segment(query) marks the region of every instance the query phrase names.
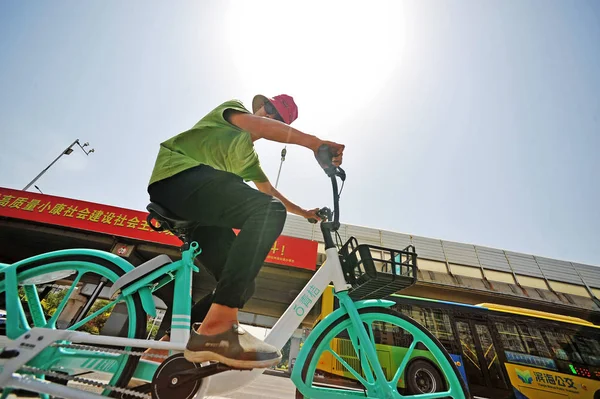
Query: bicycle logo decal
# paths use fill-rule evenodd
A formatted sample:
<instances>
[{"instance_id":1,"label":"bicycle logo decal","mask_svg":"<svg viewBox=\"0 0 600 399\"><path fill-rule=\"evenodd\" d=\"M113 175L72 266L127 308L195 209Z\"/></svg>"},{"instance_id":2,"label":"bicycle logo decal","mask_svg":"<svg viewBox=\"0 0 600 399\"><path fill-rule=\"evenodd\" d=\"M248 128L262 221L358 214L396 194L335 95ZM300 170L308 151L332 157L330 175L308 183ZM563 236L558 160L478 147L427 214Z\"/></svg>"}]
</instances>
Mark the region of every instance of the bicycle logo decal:
<instances>
[{"instance_id":1,"label":"bicycle logo decal","mask_svg":"<svg viewBox=\"0 0 600 399\"><path fill-rule=\"evenodd\" d=\"M298 303L294 305L294 310L297 316L304 316L306 309L310 309L314 298L318 298L320 291L318 288L311 284L307 289L306 293L301 296Z\"/></svg>"}]
</instances>

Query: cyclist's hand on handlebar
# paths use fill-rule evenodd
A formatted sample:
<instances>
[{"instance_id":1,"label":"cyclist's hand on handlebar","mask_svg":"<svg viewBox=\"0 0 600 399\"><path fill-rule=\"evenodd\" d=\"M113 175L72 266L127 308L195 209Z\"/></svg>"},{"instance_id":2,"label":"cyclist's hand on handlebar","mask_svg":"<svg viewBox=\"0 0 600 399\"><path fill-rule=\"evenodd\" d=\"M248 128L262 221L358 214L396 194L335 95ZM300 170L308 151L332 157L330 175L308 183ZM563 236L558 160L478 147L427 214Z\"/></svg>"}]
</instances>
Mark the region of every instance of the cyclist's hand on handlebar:
<instances>
[{"instance_id":1,"label":"cyclist's hand on handlebar","mask_svg":"<svg viewBox=\"0 0 600 399\"><path fill-rule=\"evenodd\" d=\"M313 223L315 223L321 220L320 216L318 216L317 212L321 209L317 208L314 208L316 209L307 210L303 210L303 214L301 215Z\"/></svg>"},{"instance_id":2,"label":"cyclist's hand on handlebar","mask_svg":"<svg viewBox=\"0 0 600 399\"><path fill-rule=\"evenodd\" d=\"M316 156L319 148L323 145L327 145L329 148L331 154L333 155L332 160L332 164L336 167L340 166L342 163L343 152L345 148L345 145L337 143L330 141L321 141L318 147L314 151Z\"/></svg>"}]
</instances>

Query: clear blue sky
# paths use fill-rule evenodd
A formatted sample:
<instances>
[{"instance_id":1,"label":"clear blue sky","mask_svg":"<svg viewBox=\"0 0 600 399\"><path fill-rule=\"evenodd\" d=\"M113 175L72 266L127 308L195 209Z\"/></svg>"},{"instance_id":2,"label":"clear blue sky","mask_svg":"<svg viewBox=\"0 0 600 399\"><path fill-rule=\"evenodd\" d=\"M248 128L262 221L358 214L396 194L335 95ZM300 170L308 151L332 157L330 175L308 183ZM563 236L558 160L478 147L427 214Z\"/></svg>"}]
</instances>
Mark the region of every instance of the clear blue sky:
<instances>
[{"instance_id":1,"label":"clear blue sky","mask_svg":"<svg viewBox=\"0 0 600 399\"><path fill-rule=\"evenodd\" d=\"M291 93L299 105L298 129L346 144L345 167L349 176L343 195L343 221L347 223L600 265L600 160L600 1L462 1L360 2L295 2L232 2L218 1L0 2L0 186L20 189L76 138L90 142L97 152L88 157L79 151L61 159L37 184L46 193L143 210L147 202L146 186L160 142L188 128L220 102L236 97L249 106L254 94ZM307 208L330 204L328 182L306 148L289 148L279 187L291 200ZM257 147L265 172L275 182L282 144L258 142Z\"/></svg>"}]
</instances>

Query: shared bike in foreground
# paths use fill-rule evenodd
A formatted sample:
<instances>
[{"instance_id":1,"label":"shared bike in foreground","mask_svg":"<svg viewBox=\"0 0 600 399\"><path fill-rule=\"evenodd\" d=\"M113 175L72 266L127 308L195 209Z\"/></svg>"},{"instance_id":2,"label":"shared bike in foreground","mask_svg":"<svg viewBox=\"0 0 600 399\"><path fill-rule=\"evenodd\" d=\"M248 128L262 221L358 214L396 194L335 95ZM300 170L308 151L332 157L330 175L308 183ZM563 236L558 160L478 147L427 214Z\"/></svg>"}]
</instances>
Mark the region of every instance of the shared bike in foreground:
<instances>
[{"instance_id":1,"label":"shared bike in foreground","mask_svg":"<svg viewBox=\"0 0 600 399\"><path fill-rule=\"evenodd\" d=\"M106 396L125 398L200 398L232 392L249 383L263 373L264 369L238 370L213 361L200 364L187 362L182 354L190 334L191 296L174 295L170 342L147 340L147 315L156 316L152 292L173 281L175 293L191 293L192 272L198 271L193 261L201 250L198 243L187 241L194 224L176 218L158 204L150 203L148 224L159 230L169 229L184 242L181 260L173 261L166 255L160 255L136 267L118 256L102 251L86 249L60 250L32 257L10 265L0 264L0 297L7 312L6 320L8 344L0 354L0 387L3 399L15 390L35 392L41 397L96 399ZM340 223L338 179L345 180L345 171L332 165L329 149L323 146L316 157L332 182L334 209L324 208L319 211L327 259L293 301L265 338L265 342L281 349L291 337L327 287L332 284L340 307L315 325L298 354L291 376L300 397L317 399L346 398L469 398L466 386L450 356L436 338L420 324L391 308L394 302L381 299L416 283L417 255L413 246L398 250L358 244L353 237L339 249L336 245ZM351 377L352 382L324 380L318 369L321 356L331 356ZM406 349L401 359L382 362L376 343L384 334L392 340L401 339ZM415 362L427 365L417 377L423 384L407 384L406 371ZM103 324L120 319L123 326L118 336L103 335ZM148 348L169 350L170 355L150 355L160 359L160 363L143 359ZM86 302L76 315L64 315L69 303L78 299ZM438 379L426 379L434 370ZM348 344L338 345L341 337Z\"/></svg>"}]
</instances>

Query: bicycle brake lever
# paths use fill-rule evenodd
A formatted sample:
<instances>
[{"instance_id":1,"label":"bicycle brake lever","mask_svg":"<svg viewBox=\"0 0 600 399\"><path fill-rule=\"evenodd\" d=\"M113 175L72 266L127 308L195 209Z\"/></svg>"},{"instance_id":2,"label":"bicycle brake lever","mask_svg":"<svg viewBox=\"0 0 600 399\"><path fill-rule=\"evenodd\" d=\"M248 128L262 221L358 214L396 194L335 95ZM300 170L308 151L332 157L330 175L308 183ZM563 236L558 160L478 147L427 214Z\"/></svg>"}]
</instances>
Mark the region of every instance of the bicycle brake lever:
<instances>
[{"instance_id":1,"label":"bicycle brake lever","mask_svg":"<svg viewBox=\"0 0 600 399\"><path fill-rule=\"evenodd\" d=\"M322 221L326 221L330 218L331 212L330 208L325 207L320 209L316 212L316 213ZM318 223L318 220L314 218L309 218L307 219L309 223L314 224Z\"/></svg>"},{"instance_id":2,"label":"bicycle brake lever","mask_svg":"<svg viewBox=\"0 0 600 399\"><path fill-rule=\"evenodd\" d=\"M341 167L337 167L336 173L335 174L343 181L345 181L346 177L346 173Z\"/></svg>"}]
</instances>

